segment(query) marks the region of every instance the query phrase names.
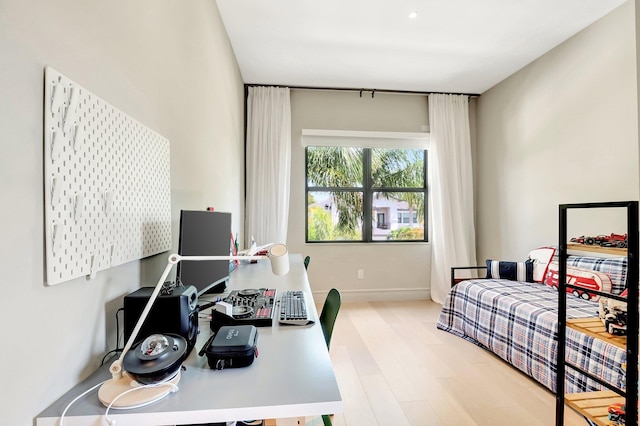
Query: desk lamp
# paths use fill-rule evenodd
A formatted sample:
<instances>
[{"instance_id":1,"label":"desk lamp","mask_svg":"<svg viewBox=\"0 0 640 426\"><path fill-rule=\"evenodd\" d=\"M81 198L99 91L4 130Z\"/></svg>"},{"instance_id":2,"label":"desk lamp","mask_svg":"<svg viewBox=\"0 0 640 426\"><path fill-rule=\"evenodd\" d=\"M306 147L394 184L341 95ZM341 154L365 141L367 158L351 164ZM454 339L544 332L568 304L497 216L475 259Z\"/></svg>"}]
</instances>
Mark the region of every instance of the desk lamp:
<instances>
[{"instance_id":1,"label":"desk lamp","mask_svg":"<svg viewBox=\"0 0 640 426\"><path fill-rule=\"evenodd\" d=\"M130 351L140 330L161 290L164 283L173 266L179 262L190 261L233 260L254 260L269 259L273 273L278 276L285 275L289 270L288 250L285 244L274 244L269 249L267 255L251 256L182 256L178 254L171 254L168 259L168 263L156 285L119 358L111 364L109 370L113 377L103 383L98 392L99 399L106 406L122 409L141 407L157 401L175 390L180 379L180 367L186 355L186 342L182 336L154 334L138 344ZM141 377L137 374L125 369L122 364L152 366L146 377ZM145 384L150 386L140 386Z\"/></svg>"}]
</instances>

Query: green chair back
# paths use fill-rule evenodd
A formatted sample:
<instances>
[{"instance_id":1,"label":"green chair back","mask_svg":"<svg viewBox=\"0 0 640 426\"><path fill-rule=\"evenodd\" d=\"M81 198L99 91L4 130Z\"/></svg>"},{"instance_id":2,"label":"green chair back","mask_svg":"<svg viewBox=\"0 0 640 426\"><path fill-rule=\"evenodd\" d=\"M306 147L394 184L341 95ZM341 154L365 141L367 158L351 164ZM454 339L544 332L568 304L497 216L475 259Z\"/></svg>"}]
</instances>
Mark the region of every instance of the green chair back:
<instances>
[{"instance_id":1,"label":"green chair back","mask_svg":"<svg viewBox=\"0 0 640 426\"><path fill-rule=\"evenodd\" d=\"M333 288L329 292L323 306L319 319L324 335L327 348L330 348L330 342L336 320L341 304L341 294L337 289Z\"/></svg>"},{"instance_id":2,"label":"green chair back","mask_svg":"<svg viewBox=\"0 0 640 426\"><path fill-rule=\"evenodd\" d=\"M329 349L332 334L337 317L341 304L341 295L337 289L332 288L329 292L323 306L319 320L321 324L327 347ZM330 415L321 415L324 426L332 426Z\"/></svg>"},{"instance_id":3,"label":"green chair back","mask_svg":"<svg viewBox=\"0 0 640 426\"><path fill-rule=\"evenodd\" d=\"M304 259L304 263L305 269L309 269L308 268L310 261L310 256L306 256Z\"/></svg>"}]
</instances>

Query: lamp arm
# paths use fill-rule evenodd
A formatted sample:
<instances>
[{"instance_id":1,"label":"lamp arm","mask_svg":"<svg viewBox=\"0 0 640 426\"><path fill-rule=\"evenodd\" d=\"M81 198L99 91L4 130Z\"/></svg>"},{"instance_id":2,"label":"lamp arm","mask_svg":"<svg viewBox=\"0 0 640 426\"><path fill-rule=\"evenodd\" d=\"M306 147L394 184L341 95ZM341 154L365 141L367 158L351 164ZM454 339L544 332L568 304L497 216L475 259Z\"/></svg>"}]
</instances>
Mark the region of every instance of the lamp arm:
<instances>
[{"instance_id":1,"label":"lamp arm","mask_svg":"<svg viewBox=\"0 0 640 426\"><path fill-rule=\"evenodd\" d=\"M271 264L272 272L276 275L283 275L289 272L288 250L286 245L278 243L271 245L266 255L262 255L240 256L236 255L224 256L182 256L178 254L172 254L169 258L169 262L176 263L182 261L197 261L220 260L257 260L268 259Z\"/></svg>"},{"instance_id":2,"label":"lamp arm","mask_svg":"<svg viewBox=\"0 0 640 426\"><path fill-rule=\"evenodd\" d=\"M155 287L132 332L119 358L111 364L109 369L114 379L122 378L123 371L122 364L125 355L130 349L134 343L140 330L161 290L163 285L171 270L176 262L172 261L172 254L169 259L164 271Z\"/></svg>"},{"instance_id":3,"label":"lamp arm","mask_svg":"<svg viewBox=\"0 0 640 426\"><path fill-rule=\"evenodd\" d=\"M231 256L233 255L225 256L184 256L177 254L172 254L169 258L171 262L176 263L182 261L199 261L222 260L258 260L269 259L269 256L265 255L257 256Z\"/></svg>"}]
</instances>

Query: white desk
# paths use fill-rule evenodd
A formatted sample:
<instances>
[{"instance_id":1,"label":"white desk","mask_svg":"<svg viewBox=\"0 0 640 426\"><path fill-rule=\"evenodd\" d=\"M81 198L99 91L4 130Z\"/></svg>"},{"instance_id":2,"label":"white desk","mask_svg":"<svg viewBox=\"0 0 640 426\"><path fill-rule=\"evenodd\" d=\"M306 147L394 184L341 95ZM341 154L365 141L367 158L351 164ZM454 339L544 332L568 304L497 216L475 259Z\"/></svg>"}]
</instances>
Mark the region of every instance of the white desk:
<instances>
[{"instance_id":1,"label":"white desk","mask_svg":"<svg viewBox=\"0 0 640 426\"><path fill-rule=\"evenodd\" d=\"M231 275L229 289L258 288L274 288L279 291L301 289L306 291L308 311L315 319L315 324L310 326L281 326L274 317L273 327L258 327L258 345L259 355L250 367L214 371L208 367L206 356L199 357L197 353L210 334L209 321L201 321L198 342L183 364L187 369L183 371L178 391L147 407L128 410L110 410L109 417L115 419L117 426L163 425L217 422L266 418L285 418L342 412L342 401L312 297L301 255L290 255L290 272L281 278L273 275L268 261L261 261L257 264L242 264ZM36 426L57 426L59 417L69 402L84 391L110 377L107 363L37 416ZM105 425L105 407L98 401L97 389L73 404L64 419L64 425Z\"/></svg>"}]
</instances>

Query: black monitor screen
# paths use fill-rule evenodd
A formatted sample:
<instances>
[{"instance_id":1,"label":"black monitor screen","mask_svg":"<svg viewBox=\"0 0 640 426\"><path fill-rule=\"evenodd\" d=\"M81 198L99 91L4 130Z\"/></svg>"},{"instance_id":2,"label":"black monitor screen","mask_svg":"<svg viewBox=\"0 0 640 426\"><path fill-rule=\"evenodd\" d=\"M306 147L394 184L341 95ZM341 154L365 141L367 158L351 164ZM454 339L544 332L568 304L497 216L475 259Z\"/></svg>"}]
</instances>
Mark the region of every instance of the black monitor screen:
<instances>
[{"instance_id":1,"label":"black monitor screen","mask_svg":"<svg viewBox=\"0 0 640 426\"><path fill-rule=\"evenodd\" d=\"M231 221L231 213L219 212L181 210L178 254L185 256L230 256ZM208 291L215 292L224 292L229 275L229 260L214 260L212 261L183 261L178 263L177 270L177 276L182 285L194 285L197 289L199 295Z\"/></svg>"}]
</instances>

